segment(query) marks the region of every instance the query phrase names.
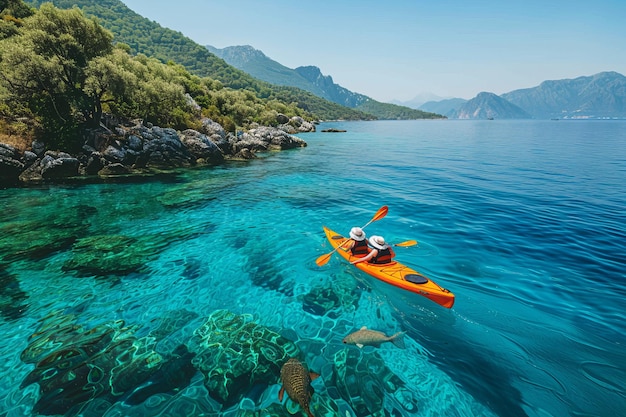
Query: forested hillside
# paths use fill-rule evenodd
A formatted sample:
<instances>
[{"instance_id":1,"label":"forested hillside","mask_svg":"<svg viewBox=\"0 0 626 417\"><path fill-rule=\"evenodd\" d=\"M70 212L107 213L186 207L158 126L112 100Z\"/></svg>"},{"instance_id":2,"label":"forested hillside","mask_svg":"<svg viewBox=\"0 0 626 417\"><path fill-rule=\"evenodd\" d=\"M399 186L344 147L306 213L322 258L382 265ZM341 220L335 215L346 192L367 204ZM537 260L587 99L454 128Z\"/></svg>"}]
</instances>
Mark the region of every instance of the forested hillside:
<instances>
[{"instance_id":1,"label":"forested hillside","mask_svg":"<svg viewBox=\"0 0 626 417\"><path fill-rule=\"evenodd\" d=\"M308 92L291 87L278 87L259 80L229 65L223 60L179 32L164 28L157 23L139 15L117 0L51 0L56 7L67 9L77 6L88 16L96 17L101 25L113 33L115 43L123 43L129 46L131 54L142 54L159 60L165 63L170 61L182 65L190 72L201 77L209 77L222 83L226 88L243 89L253 92L256 97L265 100L275 100L285 104L294 103L302 109L312 114L314 118L325 119L365 120L376 118L371 115L324 100ZM47 1L33 0L25 2L37 7Z\"/></svg>"},{"instance_id":2,"label":"forested hillside","mask_svg":"<svg viewBox=\"0 0 626 417\"><path fill-rule=\"evenodd\" d=\"M121 120L140 119L162 127L170 127L180 130L199 127L203 117L217 122L230 132L256 123L267 126L278 125L278 114L312 119L314 115L297 102L297 97L285 102L270 98L260 99L251 90L225 88L222 83L211 78L195 76L182 66L170 61L166 64L142 54L130 55L128 46L122 43L115 44L111 32L102 27L95 18L87 19L79 8L59 9L50 4L43 4L40 9L28 9L18 0L2 0L0 14L0 139L22 136L42 138L50 148L71 151L79 149L82 145L82 134L88 129L100 127L105 113Z\"/></svg>"}]
</instances>

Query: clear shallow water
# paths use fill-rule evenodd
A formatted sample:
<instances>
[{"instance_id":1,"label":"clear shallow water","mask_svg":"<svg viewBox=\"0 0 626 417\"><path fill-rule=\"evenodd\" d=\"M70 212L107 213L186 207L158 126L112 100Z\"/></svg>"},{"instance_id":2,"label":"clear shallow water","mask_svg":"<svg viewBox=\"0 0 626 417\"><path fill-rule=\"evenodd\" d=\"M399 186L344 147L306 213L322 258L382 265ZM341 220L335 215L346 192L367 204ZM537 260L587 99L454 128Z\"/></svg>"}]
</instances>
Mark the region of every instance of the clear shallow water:
<instances>
[{"instance_id":1,"label":"clear shallow water","mask_svg":"<svg viewBox=\"0 0 626 417\"><path fill-rule=\"evenodd\" d=\"M324 404L333 403L340 415L369 415L364 409L409 416L447 415L548 416L579 415L612 416L626 412L626 286L624 268L626 261L626 123L622 121L421 121L328 123L323 126L347 129L347 133L302 134L308 148L266 155L261 160L190 172L145 183L46 187L1 190L0 278L1 282L0 408L7 416L30 415L42 395L37 384L23 384L35 366L35 340L47 329L92 329L100 325L116 328L116 338L134 337L134 345L146 346L166 357L180 344L192 346L194 332L219 309L241 314L296 343L310 368L323 376L314 381L313 413L323 416ZM396 257L456 293L455 307L448 311L425 299L378 283L334 256L325 267L316 267L315 258L330 251L320 226L325 225L346 233L354 225L365 225L381 205L389 206L389 215L367 227L367 234L382 234L391 242L418 239L418 247L398 248ZM190 379L133 405L125 394L86 402L83 415L200 415L242 415L278 404L278 381L262 383L234 405L225 406L208 395L200 372L194 368ZM344 336L363 326L387 333L406 331L406 350L389 344L361 349L341 344ZM79 338L80 330L70 336L41 338L48 352ZM381 364L404 383L385 386ZM361 387L347 394L341 381ZM116 359L123 368L130 362L121 355ZM162 331L163 323L177 323Z\"/></svg>"}]
</instances>

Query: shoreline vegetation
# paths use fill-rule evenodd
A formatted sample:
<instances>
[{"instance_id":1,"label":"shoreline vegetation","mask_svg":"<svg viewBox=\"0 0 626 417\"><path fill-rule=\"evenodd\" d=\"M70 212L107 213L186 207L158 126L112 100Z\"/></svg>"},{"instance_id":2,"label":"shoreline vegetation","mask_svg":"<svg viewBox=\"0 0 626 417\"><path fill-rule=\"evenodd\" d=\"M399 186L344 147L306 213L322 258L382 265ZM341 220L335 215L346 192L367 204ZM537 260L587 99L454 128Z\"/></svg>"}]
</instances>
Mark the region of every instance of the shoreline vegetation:
<instances>
[{"instance_id":1,"label":"shoreline vegetation","mask_svg":"<svg viewBox=\"0 0 626 417\"><path fill-rule=\"evenodd\" d=\"M113 43L113 35L93 19L87 19L79 9L61 10L48 3L32 10L20 0L11 0L2 3L0 28L0 187L85 176L144 175L164 170L201 165L214 165L230 159L242 160L255 158L257 152L304 147L307 143L291 134L315 131L314 116L294 103L286 104L271 98L261 99L251 91L226 88L218 81L193 75L180 65L170 62L164 63L140 54L131 56L127 45Z\"/></svg>"}]
</instances>

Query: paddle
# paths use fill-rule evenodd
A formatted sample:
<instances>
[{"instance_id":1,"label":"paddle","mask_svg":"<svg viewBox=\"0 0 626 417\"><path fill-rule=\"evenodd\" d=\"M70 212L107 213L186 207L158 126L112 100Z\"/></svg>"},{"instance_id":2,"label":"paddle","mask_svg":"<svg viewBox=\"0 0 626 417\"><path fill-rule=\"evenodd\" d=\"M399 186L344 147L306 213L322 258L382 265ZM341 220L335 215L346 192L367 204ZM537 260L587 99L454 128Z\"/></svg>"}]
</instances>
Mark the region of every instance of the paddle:
<instances>
[{"instance_id":1,"label":"paddle","mask_svg":"<svg viewBox=\"0 0 626 417\"><path fill-rule=\"evenodd\" d=\"M346 239L343 243L334 249L334 250L327 254L322 255L316 259L315 263L319 266L324 266L329 260L334 252L343 247L346 243L350 241L350 239ZM382 206L376 213L370 221L364 225L361 229L363 229L373 222L379 220L383 218L387 215L388 211L388 206Z\"/></svg>"},{"instance_id":2,"label":"paddle","mask_svg":"<svg viewBox=\"0 0 626 417\"><path fill-rule=\"evenodd\" d=\"M415 240L409 240L407 241L395 244L393 246L405 247L412 246L417 244L419 243Z\"/></svg>"}]
</instances>

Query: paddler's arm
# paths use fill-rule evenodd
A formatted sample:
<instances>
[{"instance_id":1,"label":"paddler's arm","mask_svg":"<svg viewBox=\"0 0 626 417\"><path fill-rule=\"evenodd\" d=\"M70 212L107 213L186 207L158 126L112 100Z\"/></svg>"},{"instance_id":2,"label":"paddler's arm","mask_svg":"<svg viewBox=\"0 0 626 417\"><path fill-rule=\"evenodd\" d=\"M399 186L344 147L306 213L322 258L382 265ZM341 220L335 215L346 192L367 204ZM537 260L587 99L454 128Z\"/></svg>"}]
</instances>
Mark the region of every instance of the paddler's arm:
<instances>
[{"instance_id":1,"label":"paddler's arm","mask_svg":"<svg viewBox=\"0 0 626 417\"><path fill-rule=\"evenodd\" d=\"M360 262L369 261L370 259L378 254L378 250L376 249L372 249L366 256L359 258L356 260L351 262L353 265Z\"/></svg>"}]
</instances>

